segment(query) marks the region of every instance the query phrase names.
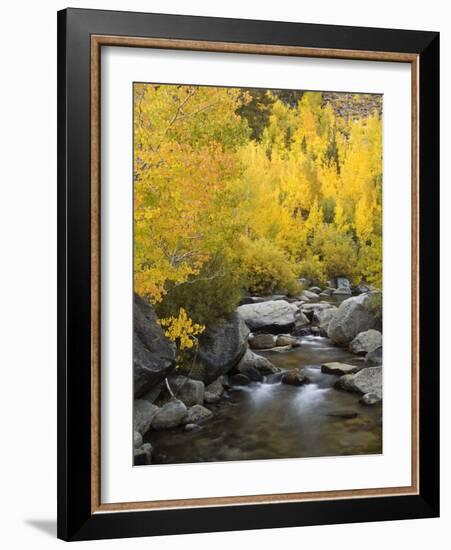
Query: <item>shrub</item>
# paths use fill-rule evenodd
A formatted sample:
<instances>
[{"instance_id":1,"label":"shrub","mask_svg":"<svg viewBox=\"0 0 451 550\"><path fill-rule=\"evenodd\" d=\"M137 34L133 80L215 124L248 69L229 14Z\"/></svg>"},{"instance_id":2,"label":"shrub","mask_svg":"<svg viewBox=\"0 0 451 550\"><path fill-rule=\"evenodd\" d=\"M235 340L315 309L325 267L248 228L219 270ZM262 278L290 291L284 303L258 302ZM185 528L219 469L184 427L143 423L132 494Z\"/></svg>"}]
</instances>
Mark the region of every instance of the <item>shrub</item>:
<instances>
[{"instance_id":1,"label":"shrub","mask_svg":"<svg viewBox=\"0 0 451 550\"><path fill-rule=\"evenodd\" d=\"M335 226L331 225L324 225L316 232L312 242L312 248L314 253L318 254L323 264L325 276L329 279L341 276L344 276L357 283L358 273L358 265L357 246L350 235L343 232L339 232Z\"/></svg>"},{"instance_id":2,"label":"shrub","mask_svg":"<svg viewBox=\"0 0 451 550\"><path fill-rule=\"evenodd\" d=\"M239 267L246 284L247 289L252 293L257 294L272 294L278 292L286 294L295 294L300 291L300 286L297 280L296 274L295 265L287 256L282 249L278 247L275 243L263 238L253 240L246 237L241 239L239 250L240 254L238 261Z\"/></svg>"},{"instance_id":3,"label":"shrub","mask_svg":"<svg viewBox=\"0 0 451 550\"><path fill-rule=\"evenodd\" d=\"M371 244L366 245L361 248L359 254L359 269L364 280L382 290L382 241L381 237L374 237Z\"/></svg>"},{"instance_id":4,"label":"shrub","mask_svg":"<svg viewBox=\"0 0 451 550\"><path fill-rule=\"evenodd\" d=\"M299 262L299 275L304 278L309 279L312 283L317 284L323 284L326 279L323 262L320 259L318 255L309 255Z\"/></svg>"},{"instance_id":5,"label":"shrub","mask_svg":"<svg viewBox=\"0 0 451 550\"><path fill-rule=\"evenodd\" d=\"M157 314L160 318L177 317L181 308L185 309L189 317L196 323L207 326L215 323L225 318L236 309L243 292L243 281L233 270L231 264L220 256L204 264L200 274L181 284L168 286L168 291L161 303L156 305Z\"/></svg>"},{"instance_id":6,"label":"shrub","mask_svg":"<svg viewBox=\"0 0 451 550\"><path fill-rule=\"evenodd\" d=\"M368 299L364 303L364 308L369 312L377 319L382 320L382 312L383 300L381 292L375 292L370 294Z\"/></svg>"}]
</instances>

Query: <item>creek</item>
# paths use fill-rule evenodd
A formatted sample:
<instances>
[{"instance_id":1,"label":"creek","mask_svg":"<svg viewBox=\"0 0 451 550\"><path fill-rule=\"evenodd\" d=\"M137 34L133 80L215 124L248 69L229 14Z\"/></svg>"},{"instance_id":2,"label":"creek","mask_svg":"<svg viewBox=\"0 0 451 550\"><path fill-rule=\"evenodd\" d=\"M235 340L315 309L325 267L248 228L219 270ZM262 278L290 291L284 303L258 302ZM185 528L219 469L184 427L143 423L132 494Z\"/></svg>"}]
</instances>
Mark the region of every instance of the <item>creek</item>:
<instances>
[{"instance_id":1,"label":"creek","mask_svg":"<svg viewBox=\"0 0 451 550\"><path fill-rule=\"evenodd\" d=\"M300 387L282 384L278 375L266 376L263 382L227 389L219 403L210 406L214 415L202 423L202 430L189 432L181 428L159 432L149 432L146 439L154 446L153 463L185 463L219 461L354 455L365 454L380 454L382 450L382 405L368 407L359 403L359 395L338 390L333 387L338 376L322 373L320 368L323 363L335 361L361 365L362 359L335 345L328 338L309 335L300 338L300 347L283 352L271 351L259 352L284 372L301 366L310 379L310 383Z\"/></svg>"}]
</instances>

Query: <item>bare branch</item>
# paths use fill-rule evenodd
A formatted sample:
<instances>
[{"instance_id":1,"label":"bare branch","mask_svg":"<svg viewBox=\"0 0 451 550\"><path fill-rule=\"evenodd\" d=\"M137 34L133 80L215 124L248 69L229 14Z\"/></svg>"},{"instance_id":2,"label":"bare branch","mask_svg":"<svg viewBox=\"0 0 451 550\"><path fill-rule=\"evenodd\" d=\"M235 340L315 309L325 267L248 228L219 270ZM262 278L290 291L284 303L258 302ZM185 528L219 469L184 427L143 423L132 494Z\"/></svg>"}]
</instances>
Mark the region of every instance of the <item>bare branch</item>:
<instances>
[{"instance_id":1,"label":"bare branch","mask_svg":"<svg viewBox=\"0 0 451 550\"><path fill-rule=\"evenodd\" d=\"M188 114L183 114L180 118L179 116L180 119L189 117L194 116L199 113L217 105L221 102L219 101L214 101L216 102L212 102Z\"/></svg>"},{"instance_id":2,"label":"bare branch","mask_svg":"<svg viewBox=\"0 0 451 550\"><path fill-rule=\"evenodd\" d=\"M174 398L175 398L175 396L169 384L169 382L166 376L165 381L165 383L169 393L170 393L171 397Z\"/></svg>"},{"instance_id":3,"label":"bare branch","mask_svg":"<svg viewBox=\"0 0 451 550\"><path fill-rule=\"evenodd\" d=\"M164 133L166 135L169 130L179 117L179 115L183 108L186 103L195 95L196 91L196 89L192 89L185 98L179 105L176 110L176 111L170 121L169 124Z\"/></svg>"}]
</instances>

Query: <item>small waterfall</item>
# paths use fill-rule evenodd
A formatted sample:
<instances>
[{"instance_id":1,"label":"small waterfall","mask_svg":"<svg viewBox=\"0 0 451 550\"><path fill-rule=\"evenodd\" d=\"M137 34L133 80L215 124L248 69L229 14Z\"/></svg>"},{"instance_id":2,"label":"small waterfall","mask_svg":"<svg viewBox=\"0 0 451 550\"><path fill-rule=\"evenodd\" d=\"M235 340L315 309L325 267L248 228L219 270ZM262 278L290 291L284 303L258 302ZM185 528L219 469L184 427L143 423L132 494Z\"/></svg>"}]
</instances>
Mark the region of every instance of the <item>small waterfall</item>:
<instances>
[{"instance_id":1,"label":"small waterfall","mask_svg":"<svg viewBox=\"0 0 451 550\"><path fill-rule=\"evenodd\" d=\"M329 388L320 388L318 384L312 383L302 387L300 390L293 395L292 402L295 408L301 411L309 411L309 413L314 413L314 408L325 399L327 393L332 390Z\"/></svg>"}]
</instances>

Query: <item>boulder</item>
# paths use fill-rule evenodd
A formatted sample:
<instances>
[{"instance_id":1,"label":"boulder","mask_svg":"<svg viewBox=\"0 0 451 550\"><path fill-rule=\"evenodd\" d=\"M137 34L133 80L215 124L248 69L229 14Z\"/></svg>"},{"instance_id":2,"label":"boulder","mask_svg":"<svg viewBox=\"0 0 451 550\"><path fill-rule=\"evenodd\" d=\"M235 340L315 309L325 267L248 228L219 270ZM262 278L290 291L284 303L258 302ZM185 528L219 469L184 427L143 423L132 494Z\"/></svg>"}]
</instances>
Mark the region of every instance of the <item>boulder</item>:
<instances>
[{"instance_id":1,"label":"boulder","mask_svg":"<svg viewBox=\"0 0 451 550\"><path fill-rule=\"evenodd\" d=\"M311 283L310 279L304 278L299 278L298 281L300 285L304 288L308 288L311 284L312 282Z\"/></svg>"},{"instance_id":2,"label":"boulder","mask_svg":"<svg viewBox=\"0 0 451 550\"><path fill-rule=\"evenodd\" d=\"M282 294L274 294L276 295L272 295L267 298L267 301L272 301L283 300L287 301L288 299L288 297L286 295Z\"/></svg>"},{"instance_id":3,"label":"boulder","mask_svg":"<svg viewBox=\"0 0 451 550\"><path fill-rule=\"evenodd\" d=\"M366 293L372 290L372 289L373 288L368 285L361 284L356 286L353 289L353 293L357 295L361 294Z\"/></svg>"},{"instance_id":4,"label":"boulder","mask_svg":"<svg viewBox=\"0 0 451 550\"><path fill-rule=\"evenodd\" d=\"M246 376L243 374L239 373L234 375L229 378L230 384L233 386L240 386L247 385L250 383L250 379Z\"/></svg>"},{"instance_id":5,"label":"boulder","mask_svg":"<svg viewBox=\"0 0 451 550\"><path fill-rule=\"evenodd\" d=\"M334 386L338 388L359 393L363 395L368 394L374 394L382 400L382 367L367 367L354 374L349 374L341 377Z\"/></svg>"},{"instance_id":6,"label":"boulder","mask_svg":"<svg viewBox=\"0 0 451 550\"><path fill-rule=\"evenodd\" d=\"M353 378L350 383L352 388L357 392L363 394L371 393L378 395L382 398L382 367L368 367L363 369L353 376Z\"/></svg>"},{"instance_id":7,"label":"boulder","mask_svg":"<svg viewBox=\"0 0 451 550\"><path fill-rule=\"evenodd\" d=\"M314 303L305 303L300 306L300 310L305 313L312 313L312 314L316 311L327 309L335 307L331 304L327 302L318 302Z\"/></svg>"},{"instance_id":8,"label":"boulder","mask_svg":"<svg viewBox=\"0 0 451 550\"><path fill-rule=\"evenodd\" d=\"M142 436L149 430L154 417L159 409L157 406L145 400L141 399L135 399L133 405L133 415L134 431L139 432Z\"/></svg>"},{"instance_id":9,"label":"boulder","mask_svg":"<svg viewBox=\"0 0 451 550\"><path fill-rule=\"evenodd\" d=\"M341 303L334 315L329 322L327 333L328 337L336 343L345 346L349 344L359 333L379 326L379 322L365 306L365 304L368 299L368 295L364 294L357 297L352 297L347 299Z\"/></svg>"},{"instance_id":10,"label":"boulder","mask_svg":"<svg viewBox=\"0 0 451 550\"><path fill-rule=\"evenodd\" d=\"M365 363L369 364L370 365L381 365L383 360L383 350L382 345L374 350L369 352L366 356L365 359Z\"/></svg>"},{"instance_id":11,"label":"boulder","mask_svg":"<svg viewBox=\"0 0 451 550\"><path fill-rule=\"evenodd\" d=\"M194 405L188 409L187 414L185 421L189 424L196 424L212 416L213 413L207 408L200 405Z\"/></svg>"},{"instance_id":12,"label":"boulder","mask_svg":"<svg viewBox=\"0 0 451 550\"><path fill-rule=\"evenodd\" d=\"M160 408L153 418L152 423L152 428L156 430L170 429L178 426L183 423L187 415L187 409L185 405L181 400L173 399Z\"/></svg>"},{"instance_id":13,"label":"boulder","mask_svg":"<svg viewBox=\"0 0 451 550\"><path fill-rule=\"evenodd\" d=\"M145 443L138 448L134 449L134 466L141 465L146 465L151 464L152 448L151 443Z\"/></svg>"},{"instance_id":14,"label":"boulder","mask_svg":"<svg viewBox=\"0 0 451 550\"><path fill-rule=\"evenodd\" d=\"M159 397L162 392L165 385L164 382L160 382L155 386L153 387L139 398L147 401L150 403L155 403L156 401Z\"/></svg>"},{"instance_id":15,"label":"boulder","mask_svg":"<svg viewBox=\"0 0 451 550\"><path fill-rule=\"evenodd\" d=\"M289 331L294 325L296 319L295 315L298 309L295 304L282 300L271 300L263 303L251 304L240 306L237 309L238 314L242 317L249 328L253 330L261 330L266 329L268 332L277 333Z\"/></svg>"},{"instance_id":16,"label":"boulder","mask_svg":"<svg viewBox=\"0 0 451 550\"><path fill-rule=\"evenodd\" d=\"M170 376L168 379L171 388L176 397L185 403L187 407L197 404L202 404L204 400L205 385L202 381L193 379L183 376Z\"/></svg>"},{"instance_id":17,"label":"boulder","mask_svg":"<svg viewBox=\"0 0 451 550\"><path fill-rule=\"evenodd\" d=\"M193 423L189 423L184 426L184 431L189 432L197 432L202 430L202 427L197 424Z\"/></svg>"},{"instance_id":18,"label":"boulder","mask_svg":"<svg viewBox=\"0 0 451 550\"><path fill-rule=\"evenodd\" d=\"M354 375L352 374L346 374L342 376L335 382L334 387L337 389L348 391L353 391L352 389L352 385L351 385Z\"/></svg>"},{"instance_id":19,"label":"boulder","mask_svg":"<svg viewBox=\"0 0 451 550\"><path fill-rule=\"evenodd\" d=\"M380 403L382 400L381 396L375 393L367 393L362 396L359 401L362 405L372 406Z\"/></svg>"},{"instance_id":20,"label":"boulder","mask_svg":"<svg viewBox=\"0 0 451 550\"><path fill-rule=\"evenodd\" d=\"M265 298L261 297L251 296L248 296L244 297L240 300L239 305L241 305L257 303L265 301Z\"/></svg>"},{"instance_id":21,"label":"boulder","mask_svg":"<svg viewBox=\"0 0 451 550\"><path fill-rule=\"evenodd\" d=\"M269 375L266 378L266 383L269 384L277 384L281 382L282 377L284 373L280 371L279 372Z\"/></svg>"},{"instance_id":22,"label":"boulder","mask_svg":"<svg viewBox=\"0 0 451 550\"><path fill-rule=\"evenodd\" d=\"M239 373L247 377L250 381L259 382L263 381L263 376L257 369L252 366L244 366L240 368Z\"/></svg>"},{"instance_id":23,"label":"boulder","mask_svg":"<svg viewBox=\"0 0 451 550\"><path fill-rule=\"evenodd\" d=\"M343 277L337 277L336 282L336 287L337 287L333 292L334 295L350 295L352 294L351 290L351 286L349 280Z\"/></svg>"},{"instance_id":24,"label":"boulder","mask_svg":"<svg viewBox=\"0 0 451 550\"><path fill-rule=\"evenodd\" d=\"M313 292L310 290L304 290L301 295L300 298L302 300L304 299L309 300L317 300L319 297L318 293Z\"/></svg>"},{"instance_id":25,"label":"boulder","mask_svg":"<svg viewBox=\"0 0 451 550\"><path fill-rule=\"evenodd\" d=\"M321 297L328 297L332 295L334 289L325 289L318 295Z\"/></svg>"},{"instance_id":26,"label":"boulder","mask_svg":"<svg viewBox=\"0 0 451 550\"><path fill-rule=\"evenodd\" d=\"M340 375L340 376L349 374L353 374L359 371L362 368L356 366L338 362L330 362L322 365L321 370L324 373L329 374Z\"/></svg>"},{"instance_id":27,"label":"boulder","mask_svg":"<svg viewBox=\"0 0 451 550\"><path fill-rule=\"evenodd\" d=\"M276 346L284 346L299 347L300 343L298 339L292 336L288 335L278 335L276 341Z\"/></svg>"},{"instance_id":28,"label":"boulder","mask_svg":"<svg viewBox=\"0 0 451 550\"><path fill-rule=\"evenodd\" d=\"M274 352L279 353L284 353L292 350L292 346L291 344L289 345L280 346L276 346L270 351Z\"/></svg>"},{"instance_id":29,"label":"boulder","mask_svg":"<svg viewBox=\"0 0 451 550\"><path fill-rule=\"evenodd\" d=\"M141 447L143 443L143 439L141 433L134 431L134 448L138 448Z\"/></svg>"},{"instance_id":30,"label":"boulder","mask_svg":"<svg viewBox=\"0 0 451 550\"><path fill-rule=\"evenodd\" d=\"M324 335L327 335L327 330L330 322L332 318L335 314L338 309L339 308L333 307L318 309L313 310L312 325L317 326Z\"/></svg>"},{"instance_id":31,"label":"boulder","mask_svg":"<svg viewBox=\"0 0 451 550\"><path fill-rule=\"evenodd\" d=\"M196 361L195 368L192 369L192 378L203 380L207 385L233 368L240 360L247 348L247 342L249 334L249 330L243 320L238 314L234 313L228 320L216 325L208 327L199 337L199 345L196 351ZM240 306L238 309L263 305L260 304Z\"/></svg>"},{"instance_id":32,"label":"boulder","mask_svg":"<svg viewBox=\"0 0 451 550\"><path fill-rule=\"evenodd\" d=\"M311 292L316 294L320 294L322 289L317 286L313 286L308 289L308 292Z\"/></svg>"},{"instance_id":33,"label":"boulder","mask_svg":"<svg viewBox=\"0 0 451 550\"><path fill-rule=\"evenodd\" d=\"M310 321L313 320L313 317L316 312L325 310L333 308L337 309L330 304L326 302L318 302L316 303L303 304L300 308L301 311Z\"/></svg>"},{"instance_id":34,"label":"boulder","mask_svg":"<svg viewBox=\"0 0 451 550\"><path fill-rule=\"evenodd\" d=\"M142 298L135 294L133 306L133 380L135 397L140 397L164 379L175 367L176 349L174 344L166 338L161 327L157 322L157 317L152 307Z\"/></svg>"},{"instance_id":35,"label":"boulder","mask_svg":"<svg viewBox=\"0 0 451 550\"><path fill-rule=\"evenodd\" d=\"M216 380L208 385L205 389L204 399L206 403L214 403L218 401L221 397L224 391L223 383L221 377Z\"/></svg>"},{"instance_id":36,"label":"boulder","mask_svg":"<svg viewBox=\"0 0 451 550\"><path fill-rule=\"evenodd\" d=\"M278 370L269 360L255 353L248 349L240 361L236 368L239 373L243 368L248 367L252 367L256 369L260 374L264 375L268 375L277 372Z\"/></svg>"},{"instance_id":37,"label":"boulder","mask_svg":"<svg viewBox=\"0 0 451 550\"><path fill-rule=\"evenodd\" d=\"M307 336L311 334L311 328L309 327L299 327L299 328L295 326L296 327L292 330L292 334L298 337Z\"/></svg>"},{"instance_id":38,"label":"boulder","mask_svg":"<svg viewBox=\"0 0 451 550\"><path fill-rule=\"evenodd\" d=\"M301 310L296 313L295 328L298 330L307 326L311 323L309 319Z\"/></svg>"},{"instance_id":39,"label":"boulder","mask_svg":"<svg viewBox=\"0 0 451 550\"><path fill-rule=\"evenodd\" d=\"M353 339L349 345L349 349L352 353L360 355L364 355L377 349L382 346L382 334L377 330L371 329L360 333Z\"/></svg>"},{"instance_id":40,"label":"boulder","mask_svg":"<svg viewBox=\"0 0 451 550\"><path fill-rule=\"evenodd\" d=\"M310 382L310 380L307 375L305 375L303 371L297 368L291 370L284 373L281 378L281 382L288 385L299 386L305 385Z\"/></svg>"},{"instance_id":41,"label":"boulder","mask_svg":"<svg viewBox=\"0 0 451 550\"><path fill-rule=\"evenodd\" d=\"M249 344L252 349L270 349L276 345L276 337L271 334L256 334L249 340Z\"/></svg>"}]
</instances>

